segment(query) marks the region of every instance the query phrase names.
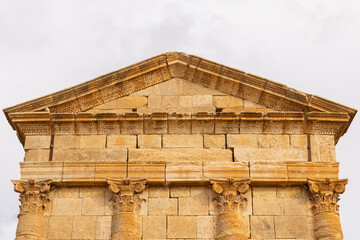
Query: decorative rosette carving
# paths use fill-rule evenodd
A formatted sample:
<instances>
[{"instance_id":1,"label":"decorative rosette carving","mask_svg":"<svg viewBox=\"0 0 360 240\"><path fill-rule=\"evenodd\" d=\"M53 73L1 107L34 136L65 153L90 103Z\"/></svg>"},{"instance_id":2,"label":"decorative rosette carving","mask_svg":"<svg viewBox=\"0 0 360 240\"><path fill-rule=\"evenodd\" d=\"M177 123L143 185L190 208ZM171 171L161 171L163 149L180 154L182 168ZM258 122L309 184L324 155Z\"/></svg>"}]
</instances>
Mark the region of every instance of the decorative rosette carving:
<instances>
[{"instance_id":1,"label":"decorative rosette carving","mask_svg":"<svg viewBox=\"0 0 360 240\"><path fill-rule=\"evenodd\" d=\"M318 180L308 179L308 185L311 195L310 199L314 202L314 213L315 215L322 212L331 212L339 214L339 205L336 203L340 200L339 195L345 192L345 186L348 182L348 179L332 180L328 179L322 180Z\"/></svg>"},{"instance_id":2,"label":"decorative rosette carving","mask_svg":"<svg viewBox=\"0 0 360 240\"><path fill-rule=\"evenodd\" d=\"M145 190L146 184L146 179L133 179L125 178L121 180L111 179L106 179L109 185L109 189L113 194L111 200L113 203L113 207L115 212L136 212L141 208L141 203L146 200L140 198L140 194Z\"/></svg>"},{"instance_id":3,"label":"decorative rosette carving","mask_svg":"<svg viewBox=\"0 0 360 240\"><path fill-rule=\"evenodd\" d=\"M239 209L244 212L247 204L247 199L242 196L249 190L250 179L245 179L235 180L230 178L226 180L209 180L212 186L212 190L216 193L220 195L214 199L221 213L222 212L233 212Z\"/></svg>"},{"instance_id":4,"label":"decorative rosette carving","mask_svg":"<svg viewBox=\"0 0 360 240\"><path fill-rule=\"evenodd\" d=\"M19 201L21 202L20 209L20 214L29 212L42 213L50 199L49 199L47 194L51 189L51 184L52 180L41 181L29 180L25 181L21 180L12 180L14 187L14 191L20 193Z\"/></svg>"}]
</instances>

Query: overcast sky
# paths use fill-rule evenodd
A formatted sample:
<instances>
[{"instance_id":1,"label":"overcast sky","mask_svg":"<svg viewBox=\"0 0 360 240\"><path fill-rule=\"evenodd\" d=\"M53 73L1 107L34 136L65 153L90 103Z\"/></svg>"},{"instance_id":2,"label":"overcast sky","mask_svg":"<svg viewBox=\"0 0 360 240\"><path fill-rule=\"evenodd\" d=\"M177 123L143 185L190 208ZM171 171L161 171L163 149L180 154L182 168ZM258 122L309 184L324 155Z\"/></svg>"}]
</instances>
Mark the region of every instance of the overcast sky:
<instances>
[{"instance_id":1,"label":"overcast sky","mask_svg":"<svg viewBox=\"0 0 360 240\"><path fill-rule=\"evenodd\" d=\"M195 55L285 84L301 91L321 96L360 110L360 60L360 0L336 1L331 0L317 1L292 0L237 1L170 1L79 1L35 1L0 0L0 109L12 106L77 84L159 54L170 51L180 51ZM14 193L10 179L19 179L19 162L23 160L24 150L3 114L0 118L0 143L1 149L0 172L0 239L14 239L18 209L18 194ZM359 239L358 227L360 191L359 157L360 141L359 117L357 116L346 134L337 145L337 158L340 163L340 177L349 179L347 190L341 197L340 206L341 218L345 239Z\"/></svg>"}]
</instances>

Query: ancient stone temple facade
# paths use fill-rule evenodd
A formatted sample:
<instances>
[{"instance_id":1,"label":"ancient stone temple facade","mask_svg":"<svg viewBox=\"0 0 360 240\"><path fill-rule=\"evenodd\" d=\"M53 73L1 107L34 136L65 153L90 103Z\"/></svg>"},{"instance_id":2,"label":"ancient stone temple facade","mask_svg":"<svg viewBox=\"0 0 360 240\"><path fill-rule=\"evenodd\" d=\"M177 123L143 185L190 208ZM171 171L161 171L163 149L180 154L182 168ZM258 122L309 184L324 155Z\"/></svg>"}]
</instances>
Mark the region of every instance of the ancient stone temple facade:
<instances>
[{"instance_id":1,"label":"ancient stone temple facade","mask_svg":"<svg viewBox=\"0 0 360 240\"><path fill-rule=\"evenodd\" d=\"M356 113L354 109L335 103L320 97L304 93L272 81L184 53L166 53L102 76L71 88L5 109L5 115L26 150L24 161L20 161L21 179L13 181L15 191L19 193L20 203L16 240L79 240L202 239L234 240L253 239L297 239L338 240L343 239L339 216L339 195L344 193L347 179L338 179L339 164L335 155L335 145L347 130Z\"/></svg>"}]
</instances>

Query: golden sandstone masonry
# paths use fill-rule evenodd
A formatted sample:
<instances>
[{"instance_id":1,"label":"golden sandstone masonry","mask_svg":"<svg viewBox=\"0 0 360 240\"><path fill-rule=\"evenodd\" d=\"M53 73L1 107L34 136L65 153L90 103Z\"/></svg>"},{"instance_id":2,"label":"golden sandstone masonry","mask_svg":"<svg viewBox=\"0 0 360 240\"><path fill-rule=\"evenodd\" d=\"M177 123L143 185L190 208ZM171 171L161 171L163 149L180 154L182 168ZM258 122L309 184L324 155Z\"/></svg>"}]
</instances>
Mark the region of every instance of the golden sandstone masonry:
<instances>
[{"instance_id":1,"label":"golden sandstone masonry","mask_svg":"<svg viewBox=\"0 0 360 240\"><path fill-rule=\"evenodd\" d=\"M347 130L356 114L356 110L325 99L298 91L281 84L188 54L172 52L160 55L67 89L5 109L5 115L24 147L25 153L24 161L20 163L21 180L13 180L14 190L20 194L20 209L16 240L79 240L202 239L232 240L239 239L299 239L336 240L343 239L339 215L339 195L344 193L347 179L338 179L339 164L335 155L335 145Z\"/></svg>"}]
</instances>

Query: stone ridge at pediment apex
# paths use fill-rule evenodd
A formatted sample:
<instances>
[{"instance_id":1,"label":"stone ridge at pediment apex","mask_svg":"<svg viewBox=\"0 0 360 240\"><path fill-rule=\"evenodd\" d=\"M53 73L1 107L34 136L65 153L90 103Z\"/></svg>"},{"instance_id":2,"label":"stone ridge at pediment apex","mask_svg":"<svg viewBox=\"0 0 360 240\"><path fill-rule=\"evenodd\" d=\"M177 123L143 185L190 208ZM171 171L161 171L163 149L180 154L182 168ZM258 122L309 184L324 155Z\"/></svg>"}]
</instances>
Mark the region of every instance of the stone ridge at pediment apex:
<instances>
[{"instance_id":1,"label":"stone ridge at pediment apex","mask_svg":"<svg viewBox=\"0 0 360 240\"><path fill-rule=\"evenodd\" d=\"M5 114L10 122L8 114L16 112L33 112L43 110L48 108L52 113L73 113L84 112L89 109L122 97L127 96L133 93L157 84L167 81L173 78L180 78L203 86L209 88L217 90L226 94L244 99L278 111L288 111L309 112L313 111L328 112L344 112L349 114L350 118L350 123L356 113L356 110L320 97L304 93L290 88L285 85L232 68L192 55L180 52L168 52L101 76L92 80L83 83L15 106L4 109Z\"/></svg>"}]
</instances>

